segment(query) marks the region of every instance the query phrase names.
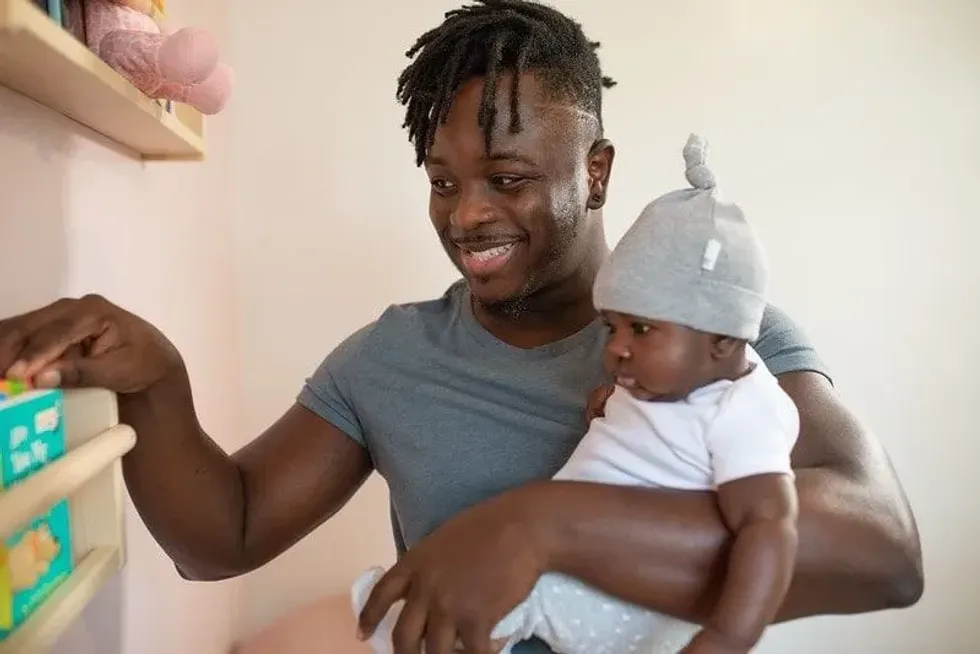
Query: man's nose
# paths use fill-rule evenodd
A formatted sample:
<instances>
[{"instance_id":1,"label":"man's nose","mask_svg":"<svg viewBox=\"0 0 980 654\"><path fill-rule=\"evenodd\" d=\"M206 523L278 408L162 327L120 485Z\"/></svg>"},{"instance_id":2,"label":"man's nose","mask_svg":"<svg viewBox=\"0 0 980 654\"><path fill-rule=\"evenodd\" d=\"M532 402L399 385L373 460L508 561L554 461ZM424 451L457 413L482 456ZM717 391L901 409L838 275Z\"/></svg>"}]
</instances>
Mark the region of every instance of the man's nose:
<instances>
[{"instance_id":1,"label":"man's nose","mask_svg":"<svg viewBox=\"0 0 980 654\"><path fill-rule=\"evenodd\" d=\"M452 226L462 231L468 231L479 227L484 224L493 222L495 218L495 210L489 199L488 193L482 189L470 188L461 192L450 218Z\"/></svg>"}]
</instances>

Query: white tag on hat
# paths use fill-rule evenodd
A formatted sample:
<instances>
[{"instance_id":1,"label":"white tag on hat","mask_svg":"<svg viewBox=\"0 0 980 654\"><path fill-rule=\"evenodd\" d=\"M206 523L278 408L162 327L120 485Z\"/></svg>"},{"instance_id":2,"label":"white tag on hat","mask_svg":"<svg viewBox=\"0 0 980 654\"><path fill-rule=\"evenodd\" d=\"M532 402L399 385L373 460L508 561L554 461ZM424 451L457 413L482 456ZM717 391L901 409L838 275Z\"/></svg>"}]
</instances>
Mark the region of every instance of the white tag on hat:
<instances>
[{"instance_id":1,"label":"white tag on hat","mask_svg":"<svg viewBox=\"0 0 980 654\"><path fill-rule=\"evenodd\" d=\"M721 249L721 243L716 239L712 238L707 243L704 252L701 266L703 270L711 272L715 268Z\"/></svg>"}]
</instances>

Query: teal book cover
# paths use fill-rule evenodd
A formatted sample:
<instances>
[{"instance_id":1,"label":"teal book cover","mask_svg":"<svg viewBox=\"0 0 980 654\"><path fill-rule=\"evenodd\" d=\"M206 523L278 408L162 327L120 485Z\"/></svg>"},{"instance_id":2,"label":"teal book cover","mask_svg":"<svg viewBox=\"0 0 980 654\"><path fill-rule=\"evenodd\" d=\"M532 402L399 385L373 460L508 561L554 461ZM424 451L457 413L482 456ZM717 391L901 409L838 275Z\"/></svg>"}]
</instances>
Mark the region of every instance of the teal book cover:
<instances>
[{"instance_id":1,"label":"teal book cover","mask_svg":"<svg viewBox=\"0 0 980 654\"><path fill-rule=\"evenodd\" d=\"M73 565L71 546L70 517L68 502L63 500L46 513L36 517L22 529L0 544L0 641L11 633L70 575ZM66 448L63 418L63 397L61 391L28 391L0 399L0 493L5 491L28 478L65 454Z\"/></svg>"}]
</instances>

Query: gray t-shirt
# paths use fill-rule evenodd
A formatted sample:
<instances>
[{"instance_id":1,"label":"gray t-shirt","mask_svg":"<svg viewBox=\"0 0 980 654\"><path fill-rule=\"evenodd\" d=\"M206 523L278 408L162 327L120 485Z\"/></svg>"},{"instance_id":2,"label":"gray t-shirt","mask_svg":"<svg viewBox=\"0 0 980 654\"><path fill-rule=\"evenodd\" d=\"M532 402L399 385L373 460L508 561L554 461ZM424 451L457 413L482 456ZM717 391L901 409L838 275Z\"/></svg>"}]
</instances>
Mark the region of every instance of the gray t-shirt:
<instances>
[{"instance_id":1,"label":"gray t-shirt","mask_svg":"<svg viewBox=\"0 0 980 654\"><path fill-rule=\"evenodd\" d=\"M456 513L497 494L530 481L549 478L558 471L585 433L584 410L590 392L608 379L600 362L606 330L599 319L569 338L534 349L520 349L502 342L484 329L474 317L466 282L458 281L439 299L389 307L377 320L355 332L330 353L301 390L298 401L366 448L377 471L386 479L390 494L392 527L399 555ZM828 373L802 331L779 309L768 307L755 348L773 374L804 370ZM550 651L539 642L517 647L514 654Z\"/></svg>"}]
</instances>

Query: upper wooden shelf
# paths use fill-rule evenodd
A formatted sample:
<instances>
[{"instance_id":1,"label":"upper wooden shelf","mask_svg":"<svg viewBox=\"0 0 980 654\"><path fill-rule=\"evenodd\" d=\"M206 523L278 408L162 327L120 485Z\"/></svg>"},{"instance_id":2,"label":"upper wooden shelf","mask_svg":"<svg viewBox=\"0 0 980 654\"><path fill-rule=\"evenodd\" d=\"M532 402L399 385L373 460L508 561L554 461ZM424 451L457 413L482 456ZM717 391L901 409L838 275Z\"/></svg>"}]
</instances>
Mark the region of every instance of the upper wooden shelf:
<instances>
[{"instance_id":1,"label":"upper wooden shelf","mask_svg":"<svg viewBox=\"0 0 980 654\"><path fill-rule=\"evenodd\" d=\"M204 157L203 121L200 114L186 106L179 106L177 114L167 112L161 104L148 98L96 56L90 49L53 21L29 0L0 0L0 86L6 86L54 110L103 135L142 160L200 160Z\"/></svg>"}]
</instances>

